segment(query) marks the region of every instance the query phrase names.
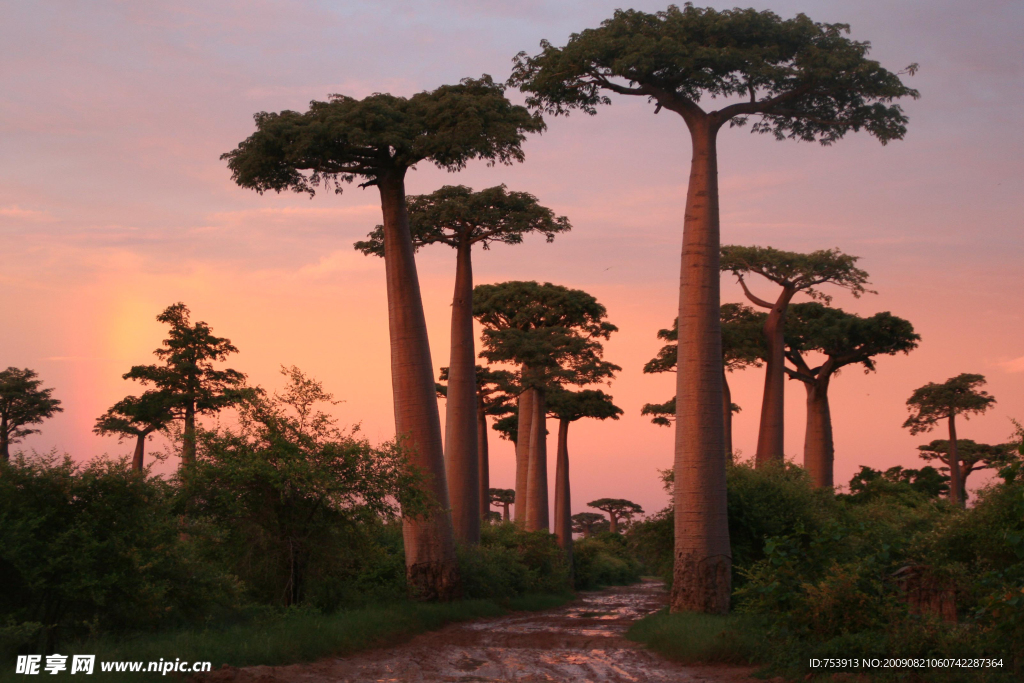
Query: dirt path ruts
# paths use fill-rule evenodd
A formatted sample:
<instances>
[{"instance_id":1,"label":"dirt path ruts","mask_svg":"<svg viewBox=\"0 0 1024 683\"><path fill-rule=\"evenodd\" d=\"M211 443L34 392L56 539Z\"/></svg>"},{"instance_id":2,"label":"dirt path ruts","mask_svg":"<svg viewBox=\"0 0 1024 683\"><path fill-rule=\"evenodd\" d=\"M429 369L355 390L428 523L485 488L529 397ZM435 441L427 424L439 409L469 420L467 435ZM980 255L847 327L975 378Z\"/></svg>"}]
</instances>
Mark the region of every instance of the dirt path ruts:
<instances>
[{"instance_id":1,"label":"dirt path ruts","mask_svg":"<svg viewBox=\"0 0 1024 683\"><path fill-rule=\"evenodd\" d=\"M733 667L692 667L669 662L623 637L631 622L663 607L667 598L661 583L651 581L636 585L580 594L580 599L562 608L534 613L516 613L503 617L449 625L440 630L420 635L403 645L305 664L276 667L225 668L202 677L208 683L253 683L432 682L509 681L524 683L542 681L609 683L749 683L752 669Z\"/></svg>"}]
</instances>

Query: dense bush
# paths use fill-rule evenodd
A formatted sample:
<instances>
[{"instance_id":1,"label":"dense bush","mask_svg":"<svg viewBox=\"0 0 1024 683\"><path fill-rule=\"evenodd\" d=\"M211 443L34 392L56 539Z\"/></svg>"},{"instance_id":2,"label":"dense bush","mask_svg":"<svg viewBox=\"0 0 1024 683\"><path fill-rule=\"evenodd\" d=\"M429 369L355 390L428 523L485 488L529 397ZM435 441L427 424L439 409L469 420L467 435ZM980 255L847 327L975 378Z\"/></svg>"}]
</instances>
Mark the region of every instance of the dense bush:
<instances>
[{"instance_id":1,"label":"dense bush","mask_svg":"<svg viewBox=\"0 0 1024 683\"><path fill-rule=\"evenodd\" d=\"M574 585L579 590L591 590L603 586L632 584L639 581L643 567L633 554L625 537L617 533L605 532L574 543L573 551L574 567Z\"/></svg>"},{"instance_id":2,"label":"dense bush","mask_svg":"<svg viewBox=\"0 0 1024 683\"><path fill-rule=\"evenodd\" d=\"M561 593L569 590L569 570L564 554L558 546L553 535L543 531L527 532L509 522L493 525L483 525L480 546L459 548L459 560L463 584L463 596L467 599L489 598L503 600L531 593Z\"/></svg>"}]
</instances>

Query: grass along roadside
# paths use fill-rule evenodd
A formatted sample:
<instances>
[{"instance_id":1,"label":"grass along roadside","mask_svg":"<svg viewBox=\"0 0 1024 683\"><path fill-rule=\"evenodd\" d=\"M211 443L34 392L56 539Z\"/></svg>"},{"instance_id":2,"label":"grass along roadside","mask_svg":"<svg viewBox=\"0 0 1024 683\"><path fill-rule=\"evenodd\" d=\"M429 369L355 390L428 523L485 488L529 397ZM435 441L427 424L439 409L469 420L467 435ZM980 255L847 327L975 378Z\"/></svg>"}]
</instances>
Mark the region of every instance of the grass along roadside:
<instances>
[{"instance_id":1,"label":"grass along roadside","mask_svg":"<svg viewBox=\"0 0 1024 683\"><path fill-rule=\"evenodd\" d=\"M368 649L402 643L417 634L438 629L450 623L503 615L511 611L537 611L557 607L573 600L572 594L541 594L523 596L507 600L469 600L446 603L422 603L404 602L322 614L304 610L293 610L226 627L184 630L117 638L111 637L83 641L59 647L60 654L68 655L68 668L73 654L96 654L95 672L88 680L133 680L162 678L159 674L100 672L100 662L109 661L211 661L213 671L225 664L233 666L282 665L307 662L329 656L342 656ZM16 675L13 657L0 673L0 682L23 680L24 675ZM58 677L70 676L65 670Z\"/></svg>"},{"instance_id":2,"label":"grass along roadside","mask_svg":"<svg viewBox=\"0 0 1024 683\"><path fill-rule=\"evenodd\" d=\"M665 609L635 622L626 634L627 638L642 643L667 658L687 664L758 664L757 657L759 652L763 652L764 623L758 617L743 614L713 615L690 612L671 614Z\"/></svg>"}]
</instances>

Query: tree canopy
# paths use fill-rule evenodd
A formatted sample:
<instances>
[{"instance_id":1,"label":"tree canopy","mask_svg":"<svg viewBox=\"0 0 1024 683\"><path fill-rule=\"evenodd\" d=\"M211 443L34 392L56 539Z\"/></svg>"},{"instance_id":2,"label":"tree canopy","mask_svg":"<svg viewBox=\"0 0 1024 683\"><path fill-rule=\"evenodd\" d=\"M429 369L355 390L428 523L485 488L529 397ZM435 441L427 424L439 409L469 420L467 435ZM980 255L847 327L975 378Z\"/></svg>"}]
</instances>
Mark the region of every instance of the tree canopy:
<instances>
[{"instance_id":1,"label":"tree canopy","mask_svg":"<svg viewBox=\"0 0 1024 683\"><path fill-rule=\"evenodd\" d=\"M747 287L744 276L748 274L757 274L785 288L803 292L813 298L829 303L832 297L817 289L823 284L831 284L849 291L856 297L870 291L863 286L868 283L868 274L854 265L860 258L842 253L837 248L806 253L790 252L769 247L726 245L721 248L721 270L735 275L749 298L758 305L770 309L774 304L754 296Z\"/></svg>"},{"instance_id":2,"label":"tree canopy","mask_svg":"<svg viewBox=\"0 0 1024 683\"><path fill-rule=\"evenodd\" d=\"M574 421L584 418L606 419L610 418L616 420L623 413L622 409L612 403L612 397L601 390L590 390L572 391L561 388L547 391L546 404L549 413L560 420Z\"/></svg>"},{"instance_id":3,"label":"tree canopy","mask_svg":"<svg viewBox=\"0 0 1024 683\"><path fill-rule=\"evenodd\" d=\"M624 499L602 498L587 503L588 506L605 512L609 515L610 529L611 533L617 533L620 519L629 519L636 514L643 514L644 512L641 506L631 501Z\"/></svg>"},{"instance_id":4,"label":"tree canopy","mask_svg":"<svg viewBox=\"0 0 1024 683\"><path fill-rule=\"evenodd\" d=\"M42 383L35 371L27 368L22 369L11 366L0 372L0 457L4 463L9 460L9 444L19 442L23 437L40 431L29 426L41 423L58 412L62 412L61 401L52 397L53 388L39 388Z\"/></svg>"},{"instance_id":5,"label":"tree canopy","mask_svg":"<svg viewBox=\"0 0 1024 683\"><path fill-rule=\"evenodd\" d=\"M906 403L911 414L904 423L904 427L909 429L911 434L916 434L929 431L941 420L960 415L968 418L972 415L983 413L992 407L996 399L980 388L987 382L983 375L964 373L949 379L942 384L930 383L915 390Z\"/></svg>"},{"instance_id":6,"label":"tree canopy","mask_svg":"<svg viewBox=\"0 0 1024 683\"><path fill-rule=\"evenodd\" d=\"M785 333L787 349L786 356L796 367L795 371L786 368L791 376L798 379L812 379L824 371L833 373L848 365L861 364L867 373L875 370L874 358L879 355L892 355L909 352L917 347L920 337L914 330L911 322L884 311L867 318L814 302L793 304L787 316ZM819 351L828 357L826 364L813 368L806 363L802 354L811 351Z\"/></svg>"}]
</instances>

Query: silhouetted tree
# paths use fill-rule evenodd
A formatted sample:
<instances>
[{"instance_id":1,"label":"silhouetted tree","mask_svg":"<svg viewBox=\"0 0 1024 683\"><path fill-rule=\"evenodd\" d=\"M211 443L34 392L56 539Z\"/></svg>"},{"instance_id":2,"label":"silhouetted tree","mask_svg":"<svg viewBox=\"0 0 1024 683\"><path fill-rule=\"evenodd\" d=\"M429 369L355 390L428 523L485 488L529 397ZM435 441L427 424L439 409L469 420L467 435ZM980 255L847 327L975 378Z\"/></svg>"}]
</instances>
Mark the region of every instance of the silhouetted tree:
<instances>
[{"instance_id":1,"label":"silhouetted tree","mask_svg":"<svg viewBox=\"0 0 1024 683\"><path fill-rule=\"evenodd\" d=\"M175 418L183 420L182 466L188 466L195 462L196 448L196 415L216 413L239 400L246 375L232 369L217 370L213 363L223 361L238 349L227 339L215 336L206 322L191 323L189 308L180 302L170 306L157 316L157 320L170 326L168 337L154 353L164 363L160 365L133 366L123 377L154 386L166 399L166 408Z\"/></svg>"},{"instance_id":2,"label":"silhouetted tree","mask_svg":"<svg viewBox=\"0 0 1024 683\"><path fill-rule=\"evenodd\" d=\"M785 337L786 348L785 355L796 369L785 368L789 377L801 381L807 390L807 412L804 451L804 465L816 487L833 487L834 444L828 392L831 380L843 367L860 363L868 373L875 370L875 356L907 353L917 347L920 336L914 332L911 323L886 311L866 318L813 302L792 305L786 324ZM812 368L805 355L808 351L825 354L824 361Z\"/></svg>"},{"instance_id":3,"label":"silhouetted tree","mask_svg":"<svg viewBox=\"0 0 1024 683\"><path fill-rule=\"evenodd\" d=\"M1015 460L1013 444L998 444L994 445L977 443L969 439L959 439L956 446L960 476L960 500L966 502L968 497L966 485L967 479L972 472L985 469L996 469L1004 467ZM945 465L938 469L951 472L949 440L934 440L928 444L919 446L920 457L927 461L939 461Z\"/></svg>"},{"instance_id":4,"label":"silhouetted tree","mask_svg":"<svg viewBox=\"0 0 1024 683\"><path fill-rule=\"evenodd\" d=\"M609 530L613 533L618 533L619 520L630 520L634 514L643 514L644 512L641 506L628 500L624 499L603 498L592 501L587 504L590 507L601 510L607 513L609 517L610 526Z\"/></svg>"},{"instance_id":5,"label":"silhouetted tree","mask_svg":"<svg viewBox=\"0 0 1024 683\"><path fill-rule=\"evenodd\" d=\"M292 190L313 195L320 185L341 192L342 184L361 178L364 186L376 186L380 193L383 221L396 432L415 463L426 475L433 494L443 510L449 507L438 407L436 402L433 371L406 204L405 175L418 163L426 161L448 171L459 171L472 159L507 164L524 159L521 145L527 132L539 132L545 127L541 118L506 99L503 88L486 75L404 98L378 92L361 100L335 94L328 102L312 101L307 112L260 113L255 116L257 131L225 156L236 183L260 192ZM450 515L403 516L408 586L417 597L448 599L458 595L460 585Z\"/></svg>"},{"instance_id":6,"label":"silhouetted tree","mask_svg":"<svg viewBox=\"0 0 1024 683\"><path fill-rule=\"evenodd\" d=\"M816 289L824 284L830 284L849 290L856 298L866 291L867 273L855 267L858 258L841 253L838 249L816 251L809 254L782 251L769 247L722 246L720 269L736 276L747 298L757 306L770 309L763 326L767 346L765 383L755 463L759 467L771 462L782 463L784 459L784 423L785 325L786 313L794 295L799 292L829 302L831 298ZM759 274L782 288L774 302L759 298L751 292L744 280L747 274Z\"/></svg>"},{"instance_id":7,"label":"silhouetted tree","mask_svg":"<svg viewBox=\"0 0 1024 683\"><path fill-rule=\"evenodd\" d=\"M474 375L475 359L472 302L473 283L471 253L475 244L489 250L491 243L520 244L527 233L542 233L550 243L556 234L571 229L567 218L555 216L551 210L540 205L534 196L524 192L509 192L503 185L476 192L465 186L445 186L430 194L408 197L406 203L414 248L436 243L445 244L457 250L457 260L451 324L451 344L444 445L445 463L455 536L462 542L474 544L479 542L481 517L487 514L486 485L481 478L478 383ZM354 247L364 253L385 256L384 226L378 225L365 241L357 242Z\"/></svg>"},{"instance_id":8,"label":"silhouetted tree","mask_svg":"<svg viewBox=\"0 0 1024 683\"><path fill-rule=\"evenodd\" d=\"M502 521L506 522L510 521L509 506L515 502L515 489L506 489L490 488L488 497L491 505L498 505L502 506Z\"/></svg>"},{"instance_id":9,"label":"silhouetted tree","mask_svg":"<svg viewBox=\"0 0 1024 683\"><path fill-rule=\"evenodd\" d=\"M911 414L903 424L913 435L931 431L940 420L948 420L950 452L947 464L950 469L950 500L954 503L963 506L966 502L962 499L963 481L959 466L960 459L956 447L958 443L955 421L958 414L969 420L970 415L981 414L990 409L995 402L993 397L980 388L986 381L983 375L964 373L949 379L942 384L930 383L915 390L906 403Z\"/></svg>"},{"instance_id":10,"label":"silhouetted tree","mask_svg":"<svg viewBox=\"0 0 1024 683\"><path fill-rule=\"evenodd\" d=\"M609 526L608 519L603 515L591 512L581 512L571 516L573 533L582 533L585 538L590 538L593 534L601 531Z\"/></svg>"},{"instance_id":11,"label":"silhouetted tree","mask_svg":"<svg viewBox=\"0 0 1024 683\"><path fill-rule=\"evenodd\" d=\"M848 25L815 23L802 14L786 21L770 11L700 9L688 4L652 14L636 10L618 10L598 28L572 34L564 48L542 41L540 55L518 54L510 82L525 90L529 106L562 116L576 108L593 115L598 105L611 104L610 93L643 98L653 104L655 114L663 109L679 114L689 132L693 151L684 217L680 287L681 355L677 380L676 469L687 472L675 489L675 575L671 607L673 611L728 612L731 573L722 418L719 316L719 223L717 137L722 126L744 125L750 116L759 117L751 131L830 145L850 131L865 130L883 143L904 137L907 119L894 99L919 94L901 83L900 78L866 57L870 44L845 38ZM724 102L716 111L701 103L701 99Z\"/></svg>"},{"instance_id":12,"label":"silhouetted tree","mask_svg":"<svg viewBox=\"0 0 1024 683\"><path fill-rule=\"evenodd\" d=\"M93 430L97 435L116 435L120 438L135 437L136 441L132 461L132 469L139 472L143 471L145 440L154 432L164 430L174 418L172 410L175 400L173 396L163 391L147 391L141 397L129 396L123 399L107 410L105 414L98 418Z\"/></svg>"},{"instance_id":13,"label":"silhouetted tree","mask_svg":"<svg viewBox=\"0 0 1024 683\"><path fill-rule=\"evenodd\" d=\"M949 488L949 479L933 467L927 465L919 470L894 466L882 472L862 465L860 471L851 478L849 485L851 499L857 501L867 501L889 495L898 494L902 490L908 490L923 494L930 498L937 498L941 495L948 494Z\"/></svg>"},{"instance_id":14,"label":"silhouetted tree","mask_svg":"<svg viewBox=\"0 0 1024 683\"><path fill-rule=\"evenodd\" d=\"M40 389L41 381L35 371L27 368L21 369L12 366L0 372L0 461L8 462L10 457L9 448L10 444L18 442L26 436L40 431L27 426L41 423L55 414L63 411L60 400L52 398L53 388Z\"/></svg>"}]
</instances>

